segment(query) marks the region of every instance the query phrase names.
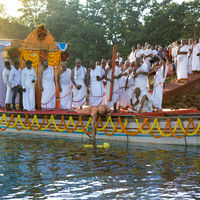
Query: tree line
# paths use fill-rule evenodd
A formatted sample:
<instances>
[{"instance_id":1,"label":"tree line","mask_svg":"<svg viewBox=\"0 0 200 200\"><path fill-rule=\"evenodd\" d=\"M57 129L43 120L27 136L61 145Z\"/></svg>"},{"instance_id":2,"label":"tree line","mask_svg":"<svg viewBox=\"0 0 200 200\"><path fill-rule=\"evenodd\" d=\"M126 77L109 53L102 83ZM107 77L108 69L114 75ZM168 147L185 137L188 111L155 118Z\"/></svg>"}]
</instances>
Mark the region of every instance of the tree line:
<instances>
[{"instance_id":1,"label":"tree line","mask_svg":"<svg viewBox=\"0 0 200 200\"><path fill-rule=\"evenodd\" d=\"M24 39L26 35L42 23L46 25L48 30L52 33L56 41L67 42L71 44L69 48L71 56L70 64L78 57L82 59L84 64L87 65L91 59L96 61L102 58L108 59L112 54L112 46L116 44L123 57L127 57L131 50L132 45L143 44L147 41L154 45L160 44L166 46L175 41L182 38L186 39L200 36L200 0L195 0L178 4L171 0L164 0L161 2L157 0L142 0L138 1L128 0L87 0L85 4L81 4L79 0L20 0L23 6L20 10L22 14L19 18L12 18L8 16L0 19L0 31L11 38ZM3 13L4 9L0 6L0 12Z\"/></svg>"}]
</instances>

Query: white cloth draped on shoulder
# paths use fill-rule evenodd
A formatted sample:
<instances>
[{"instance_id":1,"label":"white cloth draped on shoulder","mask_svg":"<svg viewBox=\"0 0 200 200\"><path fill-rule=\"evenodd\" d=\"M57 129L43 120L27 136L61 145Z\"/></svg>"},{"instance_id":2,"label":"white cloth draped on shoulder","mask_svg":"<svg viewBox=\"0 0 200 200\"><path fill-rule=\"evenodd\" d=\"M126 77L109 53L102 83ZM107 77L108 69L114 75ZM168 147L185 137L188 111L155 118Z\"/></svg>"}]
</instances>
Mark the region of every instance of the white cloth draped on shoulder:
<instances>
[{"instance_id":1,"label":"white cloth draped on shoulder","mask_svg":"<svg viewBox=\"0 0 200 200\"><path fill-rule=\"evenodd\" d=\"M105 72L101 66L96 66L95 69L91 69L90 72L90 95L89 104L90 106L94 106L101 105L102 103L105 92L105 89L103 84L103 80L99 81L97 81L97 77L102 78L104 76Z\"/></svg>"},{"instance_id":2,"label":"white cloth draped on shoulder","mask_svg":"<svg viewBox=\"0 0 200 200\"><path fill-rule=\"evenodd\" d=\"M145 52L141 49L137 49L135 50L136 58L141 58L144 53Z\"/></svg>"},{"instance_id":3,"label":"white cloth draped on shoulder","mask_svg":"<svg viewBox=\"0 0 200 200\"><path fill-rule=\"evenodd\" d=\"M51 66L47 66L49 67L43 72L42 83L43 90L42 94L41 105L42 109L47 110L51 110L55 109L56 105L55 89L54 72L52 67Z\"/></svg>"},{"instance_id":4,"label":"white cloth draped on shoulder","mask_svg":"<svg viewBox=\"0 0 200 200\"><path fill-rule=\"evenodd\" d=\"M200 56L198 56L196 55L200 53L200 43L198 43L193 46L192 59L192 70L195 71L200 71Z\"/></svg>"},{"instance_id":5,"label":"white cloth draped on shoulder","mask_svg":"<svg viewBox=\"0 0 200 200\"><path fill-rule=\"evenodd\" d=\"M132 100L132 102L134 102L135 94L134 96L135 82L135 78L133 76L133 72L129 75L128 80L128 97L130 104Z\"/></svg>"},{"instance_id":6,"label":"white cloth draped on shoulder","mask_svg":"<svg viewBox=\"0 0 200 200\"><path fill-rule=\"evenodd\" d=\"M142 99L144 96L145 94L147 98L147 100L145 100L144 105L141 111L142 112L153 112L153 100L151 95L146 91L141 91L141 93L139 99L139 104L136 105L134 109L137 111L139 111L141 106L142 100ZM135 100L136 102L136 97Z\"/></svg>"},{"instance_id":7,"label":"white cloth draped on shoulder","mask_svg":"<svg viewBox=\"0 0 200 200\"><path fill-rule=\"evenodd\" d=\"M129 95L129 90L127 87L125 91L126 82L128 77L129 76L122 76L119 80L119 85L120 89L118 90L120 90L119 99L119 104L122 108L126 108L129 104L130 106ZM122 73L128 73L130 68L129 68L127 69Z\"/></svg>"},{"instance_id":8,"label":"white cloth draped on shoulder","mask_svg":"<svg viewBox=\"0 0 200 200\"><path fill-rule=\"evenodd\" d=\"M135 79L135 87L138 87L142 90L146 90L144 91L148 90L148 86L149 87L147 75L141 74L139 74ZM143 72L149 73L147 72L149 72L147 64L143 63L136 71L136 73Z\"/></svg>"},{"instance_id":9,"label":"white cloth draped on shoulder","mask_svg":"<svg viewBox=\"0 0 200 200\"><path fill-rule=\"evenodd\" d=\"M167 75L168 67L169 66L165 65L165 69L164 78L163 75L163 66L160 67L157 71L155 76L154 77L154 85L152 97L153 99L153 105L157 108L162 109L162 105L163 93L163 84L165 80Z\"/></svg>"},{"instance_id":10,"label":"white cloth draped on shoulder","mask_svg":"<svg viewBox=\"0 0 200 200\"><path fill-rule=\"evenodd\" d=\"M76 85L80 86L80 89L77 89L74 85L73 88L73 104L74 108L77 108L83 105L86 101L87 92L87 88L85 84L85 79L87 71L85 67L81 66L80 65L79 70L76 65L74 71L74 80L76 84Z\"/></svg>"},{"instance_id":11,"label":"white cloth draped on shoulder","mask_svg":"<svg viewBox=\"0 0 200 200\"><path fill-rule=\"evenodd\" d=\"M109 81L107 81L107 88L106 92L107 100L107 104L109 108L113 107L116 102L117 104L117 102L119 98L119 79L114 79L114 85L113 90L112 101L109 101L110 94L110 90L111 82ZM119 76L117 75L121 74L121 71L119 67L115 66L115 71L114 76ZM110 80L112 77L112 70L110 70L107 75L107 76Z\"/></svg>"},{"instance_id":12,"label":"white cloth draped on shoulder","mask_svg":"<svg viewBox=\"0 0 200 200\"><path fill-rule=\"evenodd\" d=\"M187 57L188 55L188 73L191 74L192 74L192 53L190 56L190 52L192 48L192 45L188 46L188 50L189 50Z\"/></svg>"},{"instance_id":13,"label":"white cloth draped on shoulder","mask_svg":"<svg viewBox=\"0 0 200 200\"><path fill-rule=\"evenodd\" d=\"M136 52L134 51L133 53L133 51L130 53L129 60L131 63L136 61Z\"/></svg>"},{"instance_id":14,"label":"white cloth draped on shoulder","mask_svg":"<svg viewBox=\"0 0 200 200\"><path fill-rule=\"evenodd\" d=\"M144 52L144 56L149 56L144 59L144 64L145 62L148 66L148 69L152 68L151 67L151 63L150 63L152 52L152 50L150 49L146 49Z\"/></svg>"},{"instance_id":15,"label":"white cloth draped on shoulder","mask_svg":"<svg viewBox=\"0 0 200 200\"><path fill-rule=\"evenodd\" d=\"M182 79L187 79L188 77L188 59L187 54L179 54L177 57L177 77L179 80ZM189 46L185 45L180 48L180 52L187 52L188 54L188 47Z\"/></svg>"},{"instance_id":16,"label":"white cloth draped on shoulder","mask_svg":"<svg viewBox=\"0 0 200 200\"><path fill-rule=\"evenodd\" d=\"M62 91L60 93L60 109L67 110L72 108L72 94L71 89L72 85L71 80L71 71L70 69L66 69L66 71L61 74L60 77L60 85L62 89Z\"/></svg>"},{"instance_id":17,"label":"white cloth draped on shoulder","mask_svg":"<svg viewBox=\"0 0 200 200\"><path fill-rule=\"evenodd\" d=\"M23 92L23 108L28 111L34 111L35 109L35 83L37 79L37 77L34 69L33 68L29 69L28 68L24 68L22 71L21 80L21 84L23 88L24 90L25 88L25 92ZM34 83L31 81L35 80L35 82Z\"/></svg>"}]
</instances>

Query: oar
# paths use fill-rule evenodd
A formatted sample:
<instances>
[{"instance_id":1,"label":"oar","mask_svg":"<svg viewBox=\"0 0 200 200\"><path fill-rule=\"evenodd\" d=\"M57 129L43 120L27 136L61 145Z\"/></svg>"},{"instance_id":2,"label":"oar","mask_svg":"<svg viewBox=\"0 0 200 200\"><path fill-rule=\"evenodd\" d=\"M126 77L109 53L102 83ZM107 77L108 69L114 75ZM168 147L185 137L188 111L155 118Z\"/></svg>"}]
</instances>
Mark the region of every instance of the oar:
<instances>
[{"instance_id":1,"label":"oar","mask_svg":"<svg viewBox=\"0 0 200 200\"><path fill-rule=\"evenodd\" d=\"M115 67L116 53L117 46L114 46L113 49L112 64L112 74L111 78L112 80L110 88L110 92L109 101L112 101L113 90L114 86L114 79Z\"/></svg>"}]
</instances>

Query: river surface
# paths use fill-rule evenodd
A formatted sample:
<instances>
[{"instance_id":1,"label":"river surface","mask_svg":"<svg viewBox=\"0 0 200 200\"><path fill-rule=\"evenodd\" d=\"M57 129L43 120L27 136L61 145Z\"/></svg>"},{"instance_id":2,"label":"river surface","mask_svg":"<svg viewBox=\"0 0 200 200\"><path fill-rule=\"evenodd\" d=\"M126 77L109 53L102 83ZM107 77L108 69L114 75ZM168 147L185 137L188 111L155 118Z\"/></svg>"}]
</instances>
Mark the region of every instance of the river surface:
<instances>
[{"instance_id":1,"label":"river surface","mask_svg":"<svg viewBox=\"0 0 200 200\"><path fill-rule=\"evenodd\" d=\"M180 199L200 199L200 147L191 147L167 145L152 145L132 143L109 142L111 147L107 150L98 148L86 149L82 145L90 142L86 140L64 139L33 136L2 134L0 132L0 199L78 199L104 199L108 200L115 199L137 199L141 200ZM97 141L99 145L105 141Z\"/></svg>"}]
</instances>

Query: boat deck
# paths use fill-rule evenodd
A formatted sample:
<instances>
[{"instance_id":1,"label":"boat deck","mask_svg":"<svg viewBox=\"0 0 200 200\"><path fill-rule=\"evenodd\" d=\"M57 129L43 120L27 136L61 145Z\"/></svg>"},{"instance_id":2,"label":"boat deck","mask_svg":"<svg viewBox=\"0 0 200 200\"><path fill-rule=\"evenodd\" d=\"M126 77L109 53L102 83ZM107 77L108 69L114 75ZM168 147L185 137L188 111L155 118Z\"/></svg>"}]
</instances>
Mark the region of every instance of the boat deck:
<instances>
[{"instance_id":1,"label":"boat deck","mask_svg":"<svg viewBox=\"0 0 200 200\"><path fill-rule=\"evenodd\" d=\"M200 115L200 111L199 111L195 109L186 109L174 110L170 110L164 109L163 111L147 113L139 113L123 111L120 111L116 113L112 113L111 116L114 117L131 117L146 118L163 117L167 117L187 116L198 116ZM75 111L70 111L61 110L45 111L41 110L31 111L6 111L5 109L1 108L0 109L0 114L6 113L4 114L9 115L13 114L16 115L18 114L25 115L27 114L31 116L33 115L42 116L46 115L49 116L53 115L55 116L59 116L63 115L68 116L76 116L83 115L88 116L88 114L87 113L83 114L85 113L80 114Z\"/></svg>"}]
</instances>

